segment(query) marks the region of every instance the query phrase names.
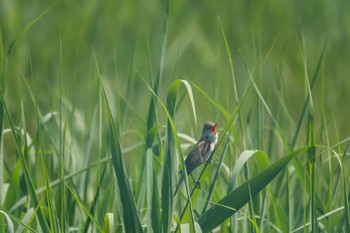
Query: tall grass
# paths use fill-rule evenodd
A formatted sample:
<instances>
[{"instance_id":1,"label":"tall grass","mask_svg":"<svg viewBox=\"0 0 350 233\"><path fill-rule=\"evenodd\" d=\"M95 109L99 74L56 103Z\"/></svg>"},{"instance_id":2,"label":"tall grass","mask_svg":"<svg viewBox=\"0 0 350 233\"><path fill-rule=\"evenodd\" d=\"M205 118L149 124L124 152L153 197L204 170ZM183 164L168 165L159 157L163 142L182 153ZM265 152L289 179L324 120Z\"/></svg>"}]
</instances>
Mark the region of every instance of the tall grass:
<instances>
[{"instance_id":1,"label":"tall grass","mask_svg":"<svg viewBox=\"0 0 350 233\"><path fill-rule=\"evenodd\" d=\"M348 67L349 33L345 24L347 3L334 3L331 8L326 1L305 3L286 2L287 7L278 1L270 0L266 4L229 2L220 5L214 2L193 3L189 2L125 2L61 1L45 5L0 1L0 171L0 232L311 232L350 232L348 154L349 137L347 80ZM209 162L197 168L192 174L195 182L185 173L185 181L178 193L174 194L180 171L185 169L185 158L199 137L205 120L219 121L219 139ZM309 18L318 18L323 29Z\"/></svg>"}]
</instances>

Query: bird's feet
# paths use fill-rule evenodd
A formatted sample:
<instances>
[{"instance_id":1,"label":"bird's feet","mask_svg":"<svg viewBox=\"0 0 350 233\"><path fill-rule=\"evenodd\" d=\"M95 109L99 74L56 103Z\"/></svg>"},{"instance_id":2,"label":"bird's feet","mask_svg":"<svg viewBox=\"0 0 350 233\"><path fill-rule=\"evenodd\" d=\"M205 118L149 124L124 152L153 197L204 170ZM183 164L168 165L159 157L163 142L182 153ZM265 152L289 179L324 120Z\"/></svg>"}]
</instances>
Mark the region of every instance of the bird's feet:
<instances>
[{"instance_id":1,"label":"bird's feet","mask_svg":"<svg viewBox=\"0 0 350 233\"><path fill-rule=\"evenodd\" d=\"M210 164L214 162L214 159L209 159L205 161L205 162Z\"/></svg>"}]
</instances>

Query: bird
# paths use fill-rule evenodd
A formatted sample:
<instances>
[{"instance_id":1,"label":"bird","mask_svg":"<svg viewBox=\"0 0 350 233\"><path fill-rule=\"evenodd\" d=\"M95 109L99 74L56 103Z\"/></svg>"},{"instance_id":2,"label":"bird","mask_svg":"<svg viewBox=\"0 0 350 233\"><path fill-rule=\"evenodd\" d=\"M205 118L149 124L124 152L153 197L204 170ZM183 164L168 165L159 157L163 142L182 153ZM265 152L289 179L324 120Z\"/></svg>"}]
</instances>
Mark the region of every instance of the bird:
<instances>
[{"instance_id":1,"label":"bird","mask_svg":"<svg viewBox=\"0 0 350 233\"><path fill-rule=\"evenodd\" d=\"M213 150L218 140L218 133L216 128L218 124L219 123L214 123L210 121L206 121L203 127L201 137L187 156L185 160L185 165L187 173L187 175L190 175L194 169L201 165L203 163L208 161ZM184 180L185 176L182 170L181 172L181 176L177 185L174 195L175 196L180 186Z\"/></svg>"}]
</instances>

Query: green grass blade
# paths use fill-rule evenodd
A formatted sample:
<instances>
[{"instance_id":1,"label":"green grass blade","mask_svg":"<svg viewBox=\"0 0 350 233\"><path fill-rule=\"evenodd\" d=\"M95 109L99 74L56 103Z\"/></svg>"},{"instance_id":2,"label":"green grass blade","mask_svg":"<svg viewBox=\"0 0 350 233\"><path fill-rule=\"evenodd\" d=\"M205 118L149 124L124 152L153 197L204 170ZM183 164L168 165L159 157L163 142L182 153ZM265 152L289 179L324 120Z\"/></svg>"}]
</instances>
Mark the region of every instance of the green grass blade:
<instances>
[{"instance_id":1,"label":"green grass blade","mask_svg":"<svg viewBox=\"0 0 350 233\"><path fill-rule=\"evenodd\" d=\"M169 8L169 4L170 3L166 2L165 15L163 27L163 36L160 51L159 70L155 81L153 84L153 72L151 62L151 57L150 46L147 38L147 49L149 60L149 70L152 87L153 85L153 90L158 96L159 89L161 85L163 77L165 56L166 49L167 45L168 31L168 22ZM153 162L149 160L148 156L143 156L142 164L146 163L150 166L142 166L142 170L140 179L143 180L145 179L145 174L147 173L152 181L148 180L142 183L139 194L138 201L138 205L141 207L145 199L145 191L149 196L149 193L155 191L152 187L154 185L144 185L148 182L152 183L157 181L153 177L153 173L151 173L150 167ZM157 102L155 96L151 94L150 105L147 116L146 125L146 132L148 133L155 124L159 124L157 110ZM155 203L156 206L157 201L154 202L148 198L148 204L150 204L150 200L153 203L150 211L150 215L155 214L154 218L152 217L152 223L157 229L158 223L157 212L161 210L153 209ZM161 142L158 146L161 156L163 150ZM147 148L145 150L143 155L148 154ZM159 195L157 190L155 195ZM160 137L159 133L157 131L158 137ZM150 198L153 199L154 197Z\"/></svg>"},{"instance_id":2,"label":"green grass blade","mask_svg":"<svg viewBox=\"0 0 350 233\"><path fill-rule=\"evenodd\" d=\"M0 190L5 190L4 189L4 162L3 143L3 134L4 114L4 108L3 103L1 100L0 102L0 151ZM0 89L3 93L5 92L4 88L5 70L6 65L5 64L5 51L3 39L2 30L0 30ZM0 231L1 233L5 231L4 227L4 223L5 219L4 218L0 216ZM2 207L2 201L5 194L1 191L0 192L0 209L4 209Z\"/></svg>"},{"instance_id":3,"label":"green grass blade","mask_svg":"<svg viewBox=\"0 0 350 233\"><path fill-rule=\"evenodd\" d=\"M224 115L227 120L230 119L230 115L228 111L220 104L218 103L212 98L202 89L194 83L190 81L189 81L192 86L194 87L210 101L220 112Z\"/></svg>"},{"instance_id":4,"label":"green grass blade","mask_svg":"<svg viewBox=\"0 0 350 233\"><path fill-rule=\"evenodd\" d=\"M193 113L193 115L196 128L197 126L197 119L196 112L195 103L192 90L190 83L186 80L184 80L182 79L181 81L185 86L188 93L188 95L190 99L192 109Z\"/></svg>"},{"instance_id":5,"label":"green grass blade","mask_svg":"<svg viewBox=\"0 0 350 233\"><path fill-rule=\"evenodd\" d=\"M59 81L60 79L59 86L59 113L60 111L59 118L59 156L60 174L59 197L59 209L58 207L59 223L60 231L63 232L67 230L66 227L66 191L64 182L65 170L65 154L66 132L66 121L63 122L63 86L63 77L62 66L63 62L62 47L62 38L60 38L60 64Z\"/></svg>"},{"instance_id":6,"label":"green grass blade","mask_svg":"<svg viewBox=\"0 0 350 233\"><path fill-rule=\"evenodd\" d=\"M16 165L12 172L9 184L9 187L6 194L5 199L2 205L2 209L5 210L9 210L11 207L16 201L20 196L20 193L18 192L18 188L20 185L20 171L21 165L20 160L17 160Z\"/></svg>"},{"instance_id":7,"label":"green grass blade","mask_svg":"<svg viewBox=\"0 0 350 233\"><path fill-rule=\"evenodd\" d=\"M7 52L7 56L9 56L10 55L13 48L20 37L26 32L34 25L44 16L58 3L56 2L54 3L40 14L40 15L35 18L23 28L21 32L17 35L11 43L9 47Z\"/></svg>"},{"instance_id":8,"label":"green grass blade","mask_svg":"<svg viewBox=\"0 0 350 233\"><path fill-rule=\"evenodd\" d=\"M260 166L262 166L264 167L270 164L268 157L265 152L258 150L244 150L238 158L236 162L231 176L230 181L228 188L228 193L232 191L234 187L239 173L250 158L254 156L257 158L261 158L262 163L256 163Z\"/></svg>"},{"instance_id":9,"label":"green grass blade","mask_svg":"<svg viewBox=\"0 0 350 233\"><path fill-rule=\"evenodd\" d=\"M210 231L219 225L245 205L249 201L250 193L252 197L255 195L268 185L273 179L277 175L278 175L295 156L307 150L308 148L304 147L293 152L285 156L265 169L257 175L252 178L234 190L203 214L198 220L198 222L204 232Z\"/></svg>"},{"instance_id":10,"label":"green grass blade","mask_svg":"<svg viewBox=\"0 0 350 233\"><path fill-rule=\"evenodd\" d=\"M154 232L161 232L161 206L160 199L157 182L157 178L155 170L153 170L153 178L152 189L153 196L152 194L151 211L151 222L152 228Z\"/></svg>"},{"instance_id":11,"label":"green grass blade","mask_svg":"<svg viewBox=\"0 0 350 233\"><path fill-rule=\"evenodd\" d=\"M222 25L220 17L218 15L218 20L219 22L222 35L222 36L224 40L227 53L229 60L230 68L233 84L234 96L237 103L238 103L239 100L238 95L237 86L236 81L235 74L233 66L233 62L231 53L230 48L228 44L226 36Z\"/></svg>"},{"instance_id":12,"label":"green grass blade","mask_svg":"<svg viewBox=\"0 0 350 233\"><path fill-rule=\"evenodd\" d=\"M12 221L18 225L17 230L14 232L17 233L28 232L32 232L34 233L39 232L30 227L31 224L35 218L36 210L35 210L32 208L31 208L27 210L21 220L17 218L13 215L9 214L9 216L12 220Z\"/></svg>"},{"instance_id":13,"label":"green grass blade","mask_svg":"<svg viewBox=\"0 0 350 233\"><path fill-rule=\"evenodd\" d=\"M259 89L254 80L251 72L249 72L249 76L255 90L267 111L274 122L276 126L278 132L280 136L283 143L287 149L287 151L291 152L293 147L292 146L288 141L284 133L275 117L273 115L268 105L262 95ZM298 159L294 159L296 160L293 160L293 164L297 172L297 173L301 179L306 176L305 171L301 163ZM316 193L315 199L317 208L319 212L323 213L323 205L318 195ZM307 191L309 195L311 195L310 190L310 184L309 180L306 180L306 184L304 184L305 188Z\"/></svg>"},{"instance_id":14,"label":"green grass blade","mask_svg":"<svg viewBox=\"0 0 350 233\"><path fill-rule=\"evenodd\" d=\"M308 112L307 131L308 133L307 137L308 153L307 151L308 157L309 175L310 189L309 194L311 205L311 232L318 232L317 226L316 207L316 199L315 180L316 158L315 138L314 127L314 112L313 101L310 83L307 70L307 65L306 54L301 54L304 68L304 73L306 81L307 87L307 94L309 102L308 105ZM302 36L303 49L305 47L305 43L303 35ZM322 59L318 62L321 63ZM300 49L301 51L301 47L299 45Z\"/></svg>"},{"instance_id":15,"label":"green grass blade","mask_svg":"<svg viewBox=\"0 0 350 233\"><path fill-rule=\"evenodd\" d=\"M67 181L79 175L92 169L92 168L103 164L109 162L110 158L111 157L107 157L84 168L75 172L73 172L64 176L64 181ZM28 199L28 196L24 196L19 200L11 207L10 212L12 212L16 209L25 204L27 199ZM51 188L52 188L60 184L61 180L62 179L58 179L56 180L51 182L50 184ZM46 186L34 190L36 191L34 192L38 195L46 191Z\"/></svg>"},{"instance_id":16,"label":"green grass blade","mask_svg":"<svg viewBox=\"0 0 350 233\"><path fill-rule=\"evenodd\" d=\"M73 187L71 187L67 182L66 185L67 188L70 192L73 197L80 207L91 220L95 225L98 231L102 233L103 233L103 229L99 224L92 214L90 212L81 199L76 192Z\"/></svg>"},{"instance_id":17,"label":"green grass blade","mask_svg":"<svg viewBox=\"0 0 350 233\"><path fill-rule=\"evenodd\" d=\"M333 217L331 216L339 213L337 212L340 212L344 210L344 206L340 206L342 207L335 208L324 214L318 217L317 221L321 221L330 217ZM301 232L301 230L305 229L311 225L311 222L308 222L302 225L303 226L298 227L291 231L289 232L294 233ZM338 232L348 232L346 231L338 230L340 231L335 231ZM307 230L303 230L306 232L307 232Z\"/></svg>"},{"instance_id":18,"label":"green grass blade","mask_svg":"<svg viewBox=\"0 0 350 233\"><path fill-rule=\"evenodd\" d=\"M64 166L65 160L65 152L66 132L66 123L64 123L64 125L63 130L61 125L62 123L62 118L60 117L60 132L64 131L63 132L63 137L60 133L60 182L59 188L60 202L60 210L59 214L60 222L60 228L61 232L66 231L66 191L64 183L65 171L65 164ZM61 116L62 114L59 115Z\"/></svg>"},{"instance_id":19,"label":"green grass blade","mask_svg":"<svg viewBox=\"0 0 350 233\"><path fill-rule=\"evenodd\" d=\"M89 210L89 212L93 215L94 215L95 209L98 199L100 195L101 189L101 185L103 181L107 168L108 163L106 163L102 171L102 173L99 180L97 189L94 196L93 201ZM87 233L92 219L88 218L87 219L85 222L84 227L82 232L85 233Z\"/></svg>"},{"instance_id":20,"label":"green grass blade","mask_svg":"<svg viewBox=\"0 0 350 233\"><path fill-rule=\"evenodd\" d=\"M292 201L290 199L292 195L291 190L290 173L288 169L286 171L286 184L287 202L287 206L286 217L288 220L286 224L283 224L283 226L286 226L285 230L289 232L291 232L291 227L293 223L293 218L291 209L292 205ZM281 213L285 213L283 212L281 211ZM278 212L277 215L278 217Z\"/></svg>"},{"instance_id":21,"label":"green grass blade","mask_svg":"<svg viewBox=\"0 0 350 233\"><path fill-rule=\"evenodd\" d=\"M303 109L297 125L297 128L292 141L291 146L294 147L296 143L301 128L302 122L303 121L307 110L307 106L308 106L310 102L309 98L311 97L308 95L304 103ZM319 76L319 71L320 73L322 63L326 49L327 41L324 45L324 46L319 59L316 70L314 73L312 80L309 86L310 86L310 90L313 90L314 85L316 81Z\"/></svg>"},{"instance_id":22,"label":"green grass blade","mask_svg":"<svg viewBox=\"0 0 350 233\"><path fill-rule=\"evenodd\" d=\"M344 216L345 220L345 228L346 232L350 231L350 214L349 207L350 209L349 202L349 197L350 197L348 193L348 185L346 181L346 178L344 169L343 168L342 177L343 184L344 202L345 212ZM343 157L343 165L344 163L344 158L346 154L348 148L348 146L346 150L344 150Z\"/></svg>"},{"instance_id":23,"label":"green grass blade","mask_svg":"<svg viewBox=\"0 0 350 233\"><path fill-rule=\"evenodd\" d=\"M203 208L202 213L206 211L209 205L209 204L214 192L214 189L218 181L219 176L222 165L229 146L230 138L228 137L224 147L224 149L221 154L219 162L216 169L214 177L211 184L209 188L208 194L206 199L205 204Z\"/></svg>"},{"instance_id":24,"label":"green grass blade","mask_svg":"<svg viewBox=\"0 0 350 233\"><path fill-rule=\"evenodd\" d=\"M312 232L317 232L317 228L316 205L316 199L315 180L316 160L316 154L314 134L314 122L313 117L309 116L308 126L308 130L309 134L308 141L308 147L309 145L308 153L309 163L308 161L309 166L309 170L310 178L309 176L310 182L310 186L311 212L311 228Z\"/></svg>"},{"instance_id":25,"label":"green grass blade","mask_svg":"<svg viewBox=\"0 0 350 233\"><path fill-rule=\"evenodd\" d=\"M162 226L164 232L169 232L172 219L173 211L174 186L175 186L174 178L175 174L174 173L175 169L174 168L175 164L172 157L168 157L168 159L166 154L164 162L164 167L162 189L162 209L163 213ZM183 157L181 148L175 125L172 119L172 113L174 115L177 91L182 81L176 80L171 84L168 94L167 100L168 108L164 104L144 79L142 79L145 83L148 88L152 93L158 100L161 105L167 116L168 121L167 126L167 138L168 142L174 141L177 152L180 158L181 166L184 171L185 166L183 161ZM191 214L191 229L194 229L194 223L193 219L192 206L190 201L189 206ZM186 189L187 194L189 197L187 174L185 173L185 177L184 181ZM168 145L167 149L169 150L173 148L169 145Z\"/></svg>"},{"instance_id":26,"label":"green grass blade","mask_svg":"<svg viewBox=\"0 0 350 233\"><path fill-rule=\"evenodd\" d=\"M169 5L169 1L167 1L166 4L165 15L163 27L163 36L161 46L160 58L159 63L159 69L156 80L155 81L153 85L153 90L156 95L158 95L159 89L161 86L162 81L163 77L164 68L165 54L167 45L168 37L168 27ZM157 122L157 113L156 111L157 107L157 103L156 98L152 95L151 97L151 101L149 110L147 118L147 130L151 129L155 119ZM153 76L152 67L149 63L149 67L151 79L151 84L153 83L152 80L152 74ZM150 58L150 51L149 42L147 39L147 45L148 55Z\"/></svg>"},{"instance_id":27,"label":"green grass blade","mask_svg":"<svg viewBox=\"0 0 350 233\"><path fill-rule=\"evenodd\" d=\"M345 226L346 232L349 232L350 230L350 217L348 193L348 184L347 186L344 164L344 158L346 154L347 148L346 149L343 154L343 157L341 161L339 161L341 170L341 174L343 186L344 202L345 211L343 219L344 217L345 219ZM337 141L337 142L341 141L339 139L339 135L337 125L335 119L335 118L332 107L331 109L333 120L333 122L335 130L336 133L335 133ZM338 154L341 155L341 151L340 144L342 143L338 143Z\"/></svg>"},{"instance_id":28,"label":"green grass blade","mask_svg":"<svg viewBox=\"0 0 350 233\"><path fill-rule=\"evenodd\" d=\"M4 216L5 216L7 224L7 231L8 233L12 233L16 232L14 230L14 225L11 219L7 213L1 210L0 209L0 213Z\"/></svg>"},{"instance_id":29,"label":"green grass blade","mask_svg":"<svg viewBox=\"0 0 350 233\"><path fill-rule=\"evenodd\" d=\"M50 225L54 232L59 230L58 229L56 222L56 212L52 198L53 198L52 191L50 185L50 181L49 177L46 163L45 152L43 142L43 138L41 129L40 124L39 113L37 104L36 100L34 104L35 105L35 109L37 121L38 128L37 133L41 155L41 159L44 179L46 187L46 198L48 206L49 213L50 219ZM27 143L25 143L26 146L24 155L25 157L29 157L28 152Z\"/></svg>"},{"instance_id":30,"label":"green grass blade","mask_svg":"<svg viewBox=\"0 0 350 233\"><path fill-rule=\"evenodd\" d=\"M65 181L69 180L88 171L97 166L102 165L109 162L111 158L110 157L106 157L96 162L91 164L86 167L79 170L71 173L64 176L64 181ZM11 207L9 212L13 212L16 209L25 204L28 198L29 197L25 195L14 204ZM52 188L60 184L61 179L59 179L52 181L50 184L51 188ZM36 195L38 195L46 191L46 187L41 187L35 190ZM132 147L124 149L122 152L124 153L129 152L136 148L138 148L133 146Z\"/></svg>"},{"instance_id":31,"label":"green grass blade","mask_svg":"<svg viewBox=\"0 0 350 233\"><path fill-rule=\"evenodd\" d=\"M146 138L146 149L151 149L158 134L158 131L164 126L159 125L155 125L157 126L152 127L149 131Z\"/></svg>"},{"instance_id":32,"label":"green grass blade","mask_svg":"<svg viewBox=\"0 0 350 233\"><path fill-rule=\"evenodd\" d=\"M187 233L191 232L190 225L191 224L181 224L181 233ZM201 233L203 232L201 228L200 229L200 225L196 222L194 223L195 231L197 233Z\"/></svg>"},{"instance_id":33,"label":"green grass blade","mask_svg":"<svg viewBox=\"0 0 350 233\"><path fill-rule=\"evenodd\" d=\"M195 123L197 126L197 120L195 104L192 89L190 83L186 80L180 79L176 79L178 80L173 81L169 89L167 99L169 113L172 115L175 113L175 107L177 96L178 90L181 83L185 86L189 96L192 108Z\"/></svg>"},{"instance_id":34,"label":"green grass blade","mask_svg":"<svg viewBox=\"0 0 350 233\"><path fill-rule=\"evenodd\" d=\"M146 152L146 156L147 158L146 163L147 165L147 169L145 177L145 182L147 186L147 190L146 196L147 194L148 212L148 219L147 223L148 223L153 232L161 232L161 225L162 221L161 210L161 205L158 188L157 181L157 177L156 172L154 166L154 161L152 150L150 147Z\"/></svg>"},{"instance_id":35,"label":"green grass blade","mask_svg":"<svg viewBox=\"0 0 350 233\"><path fill-rule=\"evenodd\" d=\"M114 227L114 214L112 213L108 213L105 215L104 222L104 233L111 233L115 232Z\"/></svg>"},{"instance_id":36,"label":"green grass blade","mask_svg":"<svg viewBox=\"0 0 350 233\"><path fill-rule=\"evenodd\" d=\"M19 152L19 156L21 163L23 171L26 184L27 187L30 195L34 204L34 206L38 207L38 219L41 227L44 232L51 232L51 231L46 221L45 216L41 208L40 207L39 199L35 191L34 183L33 182L26 163L26 160L23 153L22 154L21 144L17 134L16 135L16 130L9 112L6 105L2 90L0 88L0 97L6 114L10 124L11 128L16 144L17 148Z\"/></svg>"},{"instance_id":37,"label":"green grass blade","mask_svg":"<svg viewBox=\"0 0 350 233\"><path fill-rule=\"evenodd\" d=\"M30 209L26 211L25 215L23 216L21 221L19 221L20 226L17 228L16 233L21 233L25 231L26 230L28 230L32 232L36 232L34 230L29 227L32 222L34 219L34 210L35 209L31 208Z\"/></svg>"},{"instance_id":38,"label":"green grass blade","mask_svg":"<svg viewBox=\"0 0 350 233\"><path fill-rule=\"evenodd\" d=\"M152 149L154 142L158 135L158 131L163 127L158 125L152 128L147 135L146 142L146 174L146 178L145 182L147 185L147 197L149 213L148 214L148 222L151 226L153 232L161 232L161 207L158 188L157 181L157 177L154 165Z\"/></svg>"},{"instance_id":39,"label":"green grass blade","mask_svg":"<svg viewBox=\"0 0 350 233\"><path fill-rule=\"evenodd\" d=\"M164 162L164 167L162 187L162 210L167 210L163 214L164 217L162 222L163 224L163 232L169 232L172 220L174 204L174 192L173 188L175 184L175 177L177 169L175 167L177 164L174 158L176 155L174 152L174 142L177 149L180 160L181 167L182 171L186 171L184 160L176 129L172 119L173 119L175 111L176 101L179 88L182 82L181 80L175 80L170 86L167 97L167 109L161 101L163 107L167 113L168 117L167 128L167 139ZM194 230L194 221L193 214L192 205L190 202L190 229ZM187 176L186 172L184 172L185 176L184 182L186 187L187 196L190 197L189 192Z\"/></svg>"},{"instance_id":40,"label":"green grass blade","mask_svg":"<svg viewBox=\"0 0 350 233\"><path fill-rule=\"evenodd\" d=\"M143 158L143 164L147 163L147 166L142 166L142 170L140 179L143 180L141 187L141 191L139 197L140 202L144 201L144 196L146 195L147 202L149 210L147 215L148 219L148 223L154 232L161 232L161 211L157 181L157 179L154 168L153 157L151 152L151 148L156 137L160 138L159 129L160 129L157 111L157 107L158 103L155 96L151 95L148 113L145 125L147 134L146 139L146 145ZM159 90L163 76L163 67L165 56L165 51L167 43L168 27L167 22L168 18L168 14L166 14L164 24L164 32L161 50L160 65L157 77L155 82L153 82L153 71L151 61L152 61L149 41L147 38L147 48L149 60L149 75L151 80L151 84L156 95L158 95ZM159 139L159 151L162 151L162 145ZM161 155L164 153L160 152L159 154ZM158 126L154 126L155 123ZM147 193L144 195L142 194Z\"/></svg>"},{"instance_id":41,"label":"green grass blade","mask_svg":"<svg viewBox=\"0 0 350 233\"><path fill-rule=\"evenodd\" d=\"M125 169L119 138L119 133L115 124L113 118L110 107L105 90L103 84L102 78L100 74L96 58L95 56L95 63L98 76L104 97L106 110L108 119L109 130L113 169L116 176L120 197L120 202L122 205L123 210L122 211L123 214L124 228L126 232L135 232L135 233L143 231L136 207L135 201L127 175Z\"/></svg>"},{"instance_id":42,"label":"green grass blade","mask_svg":"<svg viewBox=\"0 0 350 233\"><path fill-rule=\"evenodd\" d=\"M137 117L137 118L142 124L146 124L145 121L137 110L137 109L134 108L132 103L128 100L128 98L124 96L121 92L118 92L118 96L117 98L120 106L122 102L124 104L125 104L127 108L130 113L131 114Z\"/></svg>"},{"instance_id":43,"label":"green grass blade","mask_svg":"<svg viewBox=\"0 0 350 233\"><path fill-rule=\"evenodd\" d=\"M276 128L283 143L288 150L291 150L291 147L287 140L287 139L277 120L274 116L269 106L263 96L260 90L255 81L252 73L248 70L249 76L249 78L260 100L268 113L273 121L274 121Z\"/></svg>"}]
</instances>

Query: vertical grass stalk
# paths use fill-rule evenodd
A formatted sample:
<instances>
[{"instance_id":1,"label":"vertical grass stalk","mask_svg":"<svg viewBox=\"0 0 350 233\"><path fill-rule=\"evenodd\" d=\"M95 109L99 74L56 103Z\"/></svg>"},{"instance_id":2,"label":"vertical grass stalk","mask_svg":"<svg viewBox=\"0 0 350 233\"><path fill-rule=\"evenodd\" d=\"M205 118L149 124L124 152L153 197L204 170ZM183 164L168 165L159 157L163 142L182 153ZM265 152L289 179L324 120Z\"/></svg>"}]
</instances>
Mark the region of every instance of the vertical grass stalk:
<instances>
[{"instance_id":1,"label":"vertical grass stalk","mask_svg":"<svg viewBox=\"0 0 350 233\"><path fill-rule=\"evenodd\" d=\"M124 228L125 232L143 232L142 228L131 187L127 176L123 159L119 137L119 131L116 129L120 127L115 125L110 107L105 90L103 84L102 78L97 63L96 57L94 56L95 63L98 76L102 89L102 93L105 101L105 106L107 114L109 129L111 151L113 168L117 181L120 197L120 202L122 206L122 217L124 224Z\"/></svg>"}]
</instances>

